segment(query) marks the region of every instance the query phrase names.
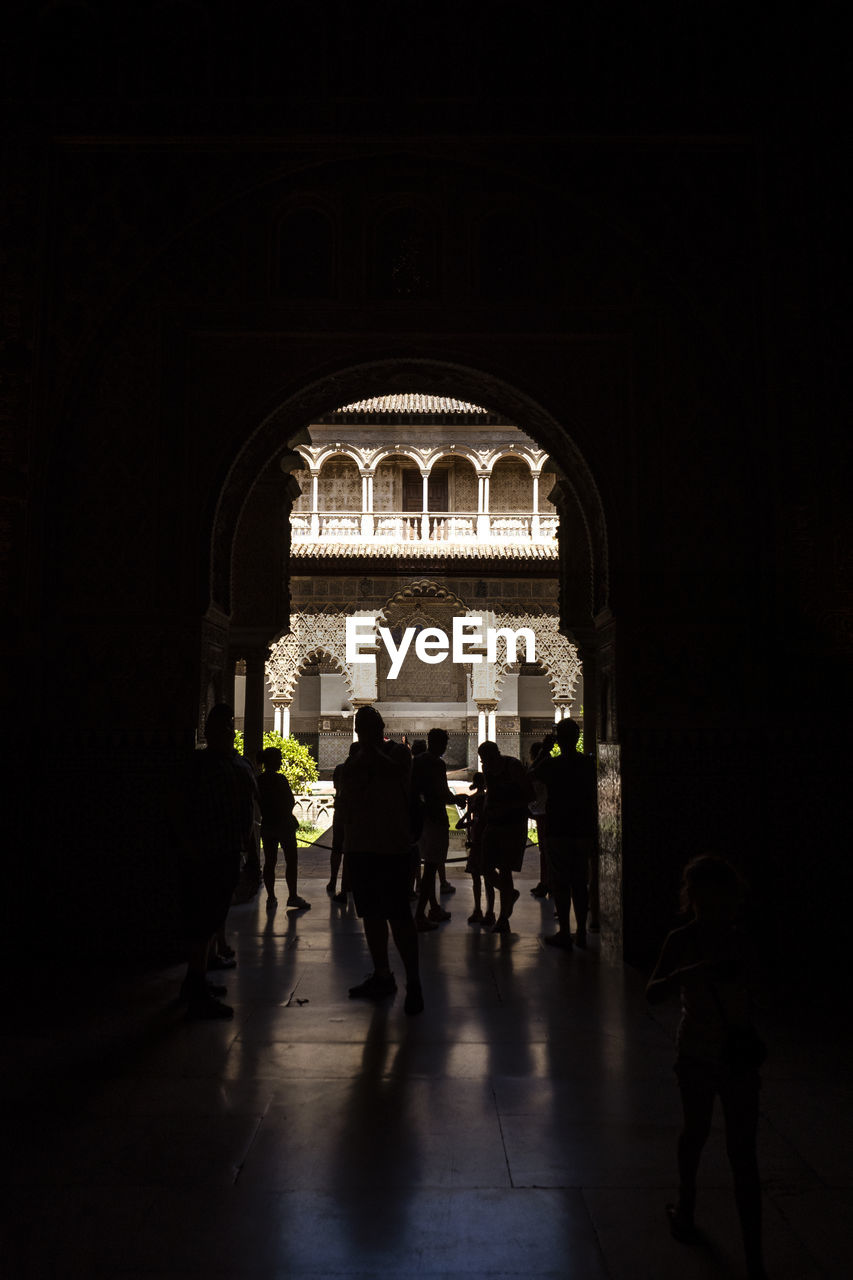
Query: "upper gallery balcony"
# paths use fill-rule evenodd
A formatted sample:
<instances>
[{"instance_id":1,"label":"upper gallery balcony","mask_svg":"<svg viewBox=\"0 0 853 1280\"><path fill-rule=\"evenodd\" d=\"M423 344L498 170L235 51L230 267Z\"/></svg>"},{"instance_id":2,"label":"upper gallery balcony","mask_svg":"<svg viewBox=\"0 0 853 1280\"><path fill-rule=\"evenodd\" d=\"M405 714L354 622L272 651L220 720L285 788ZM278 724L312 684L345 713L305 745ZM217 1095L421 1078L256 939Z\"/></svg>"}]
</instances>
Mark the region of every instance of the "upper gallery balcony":
<instances>
[{"instance_id":1,"label":"upper gallery balcony","mask_svg":"<svg viewBox=\"0 0 853 1280\"><path fill-rule=\"evenodd\" d=\"M384 397L342 410L310 428L311 444L296 446L305 466L293 473L302 490L290 516L294 555L375 556L442 556L557 559L558 516L548 497L554 476L544 473L548 458L523 432L476 407L427 396ZM391 400L399 408L394 414L386 409ZM406 414L400 414L398 401L408 406ZM412 412L410 400L421 406Z\"/></svg>"}]
</instances>

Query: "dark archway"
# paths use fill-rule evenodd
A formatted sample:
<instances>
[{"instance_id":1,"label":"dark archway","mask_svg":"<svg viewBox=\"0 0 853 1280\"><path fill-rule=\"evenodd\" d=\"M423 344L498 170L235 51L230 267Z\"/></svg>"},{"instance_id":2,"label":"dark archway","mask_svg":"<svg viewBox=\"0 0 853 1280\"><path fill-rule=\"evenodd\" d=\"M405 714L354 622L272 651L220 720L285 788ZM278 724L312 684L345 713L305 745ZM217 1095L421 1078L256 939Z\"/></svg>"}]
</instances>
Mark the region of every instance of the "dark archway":
<instances>
[{"instance_id":1,"label":"dark archway","mask_svg":"<svg viewBox=\"0 0 853 1280\"><path fill-rule=\"evenodd\" d=\"M257 575L260 540L254 542L252 555L241 541L242 518L251 528L259 523L255 505L259 482L269 497L277 477L279 496L259 519L276 521L275 506L290 511L293 496L281 493L282 471L289 473L298 462L294 451L308 424L344 404L395 391L416 390L475 402L519 424L549 455L555 483L550 495L560 513L560 628L577 642L584 670L586 706L584 729L586 749L596 753L599 745L598 683L605 678L610 689L615 679L613 619L609 607L609 559L606 516L601 495L589 465L571 435L539 401L488 371L443 361L405 358L370 362L340 369L286 395L248 438L227 472L216 501L208 551L210 594L208 621L217 628L231 615L234 595L243 574ZM613 805L619 803L619 764L615 718L610 716L606 726L608 745L605 752L608 795L600 874L594 876L594 919L601 926L603 955L622 959L622 885L621 826L611 820ZM254 655L256 700L260 698L265 648L289 622L285 613L263 631L267 592L258 595L259 615L253 618L251 604L238 610L237 627L230 627L230 657ZM289 571L272 555L269 559L269 574ZM290 599L287 587L281 600ZM241 643L247 652L237 654Z\"/></svg>"}]
</instances>

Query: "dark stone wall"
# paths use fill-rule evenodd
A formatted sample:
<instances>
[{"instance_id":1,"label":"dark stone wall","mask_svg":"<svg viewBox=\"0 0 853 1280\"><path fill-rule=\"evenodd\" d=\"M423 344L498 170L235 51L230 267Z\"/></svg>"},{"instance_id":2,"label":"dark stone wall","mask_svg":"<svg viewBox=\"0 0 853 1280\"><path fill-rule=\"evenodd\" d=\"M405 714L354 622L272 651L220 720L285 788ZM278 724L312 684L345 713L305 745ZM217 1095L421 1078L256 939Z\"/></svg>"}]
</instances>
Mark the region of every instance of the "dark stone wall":
<instances>
[{"instance_id":1,"label":"dark stone wall","mask_svg":"<svg viewBox=\"0 0 853 1280\"><path fill-rule=\"evenodd\" d=\"M12 6L4 206L5 273L0 556L8 622L3 632L6 720L20 736L12 766L24 802L11 813L10 849L29 847L32 768L46 734L61 742L47 799L75 871L43 896L46 938L66 914L96 950L99 912L112 910L117 876L125 913L106 950L153 952L163 937L163 839L133 799L140 787L161 806L176 765L161 754L186 750L207 701L221 693L231 626L247 638L279 630L287 610L282 563L261 561L260 495L274 514L277 459L306 422L348 400L403 388L460 395L506 413L548 450L561 472L573 542L563 555L563 621L600 654L595 697L603 739L620 746L623 902L626 955L644 962L672 920L679 865L707 846L734 851L752 875L759 919L782 939L815 917L840 926L842 899L824 889L847 871L838 825L849 761L843 713L850 677L849 484L838 355L842 245L831 40L804 42L780 20L771 33L742 17L738 42L685 16L677 31L623 33L612 49L594 16L558 33L572 49L573 77L539 75L555 47L533 21L508 34L495 14L464 57L465 20L457 22L456 72L369 76L370 60L412 34L391 24L373 44L342 24L287 31L289 49L305 41L314 75L256 80L265 43L259 24L227 39L218 5L196 5L204 31L167 40L171 71L160 73L153 21L139 5L135 37L117 31L107 5L73 11L80 59L59 59L50 7ZM12 857L12 900L36 890L31 859ZM116 858L116 815L134 857ZM435 33L435 12L418 9L414 24ZM811 94L790 96L805 75Z\"/></svg>"}]
</instances>

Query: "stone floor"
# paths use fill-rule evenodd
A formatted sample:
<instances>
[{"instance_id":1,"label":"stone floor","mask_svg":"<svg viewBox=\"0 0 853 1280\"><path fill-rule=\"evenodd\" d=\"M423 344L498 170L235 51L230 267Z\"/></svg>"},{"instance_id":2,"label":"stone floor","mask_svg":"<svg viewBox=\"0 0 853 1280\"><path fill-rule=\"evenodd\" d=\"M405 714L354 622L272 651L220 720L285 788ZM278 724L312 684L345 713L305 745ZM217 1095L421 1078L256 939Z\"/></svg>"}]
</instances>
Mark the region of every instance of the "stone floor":
<instances>
[{"instance_id":1,"label":"stone floor","mask_svg":"<svg viewBox=\"0 0 853 1280\"><path fill-rule=\"evenodd\" d=\"M671 1068L675 1011L645 1008L642 974L601 964L595 946L571 956L542 947L540 934L553 928L552 908L531 898L525 878L510 937L494 936L465 925L470 906L466 877L456 870L452 921L420 939L427 1011L406 1019L401 996L380 1007L347 999L347 989L370 969L361 930L353 912L329 904L320 860L306 857L300 889L314 904L307 913L267 912L261 899L232 910L229 931L240 961L229 982L234 1022L188 1025L174 1000L182 974L179 966L133 978L101 974L98 982L67 970L2 1040L4 1147L0 1271L11 1280L75 1277L364 1277L548 1277L577 1280L706 1280L743 1274L722 1133L715 1126L701 1171L700 1217L706 1243L694 1250L671 1241L662 1208L672 1196L677 1100ZM765 1188L768 1268L774 1280L853 1276L851 1042L823 1037L786 1003L776 1002L763 1023L773 1053L765 1071L759 1155Z\"/></svg>"}]
</instances>

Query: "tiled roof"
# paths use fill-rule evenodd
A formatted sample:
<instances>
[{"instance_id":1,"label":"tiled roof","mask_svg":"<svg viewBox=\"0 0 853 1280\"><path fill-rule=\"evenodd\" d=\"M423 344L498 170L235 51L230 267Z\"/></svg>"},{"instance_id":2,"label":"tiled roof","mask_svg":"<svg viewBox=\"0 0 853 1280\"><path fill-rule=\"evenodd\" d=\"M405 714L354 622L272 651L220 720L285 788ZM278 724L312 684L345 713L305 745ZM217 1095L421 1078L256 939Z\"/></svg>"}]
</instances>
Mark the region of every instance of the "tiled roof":
<instances>
[{"instance_id":1,"label":"tiled roof","mask_svg":"<svg viewBox=\"0 0 853 1280\"><path fill-rule=\"evenodd\" d=\"M452 413L487 415L489 411L482 407L455 399L418 393L406 393L371 398L352 403L335 410L334 416L344 416L367 413L412 414L438 415Z\"/></svg>"},{"instance_id":2,"label":"tiled roof","mask_svg":"<svg viewBox=\"0 0 853 1280\"><path fill-rule=\"evenodd\" d=\"M290 559L337 558L389 558L406 560L417 558L445 558L478 560L501 559L523 561L537 560L554 561L558 560L558 546L556 541L544 543L522 542L424 542L415 540L403 542L378 541L350 542L331 540L325 541L293 541Z\"/></svg>"}]
</instances>

